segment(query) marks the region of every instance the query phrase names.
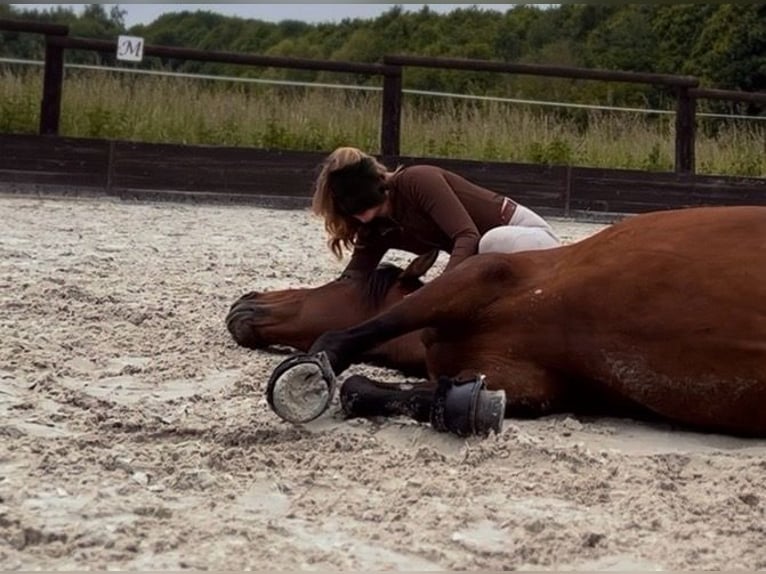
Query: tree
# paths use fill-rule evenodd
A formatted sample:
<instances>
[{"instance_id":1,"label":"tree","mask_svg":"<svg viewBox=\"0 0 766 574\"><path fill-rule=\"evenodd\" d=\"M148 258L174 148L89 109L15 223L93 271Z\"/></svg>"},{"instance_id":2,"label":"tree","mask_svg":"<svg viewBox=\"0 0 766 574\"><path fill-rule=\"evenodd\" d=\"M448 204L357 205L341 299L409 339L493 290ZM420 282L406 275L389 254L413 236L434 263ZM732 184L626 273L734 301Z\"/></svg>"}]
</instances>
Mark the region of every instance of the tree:
<instances>
[{"instance_id":1,"label":"tree","mask_svg":"<svg viewBox=\"0 0 766 574\"><path fill-rule=\"evenodd\" d=\"M696 62L696 72L702 76L709 85L733 89L757 91L766 89L766 7L761 5L725 4L719 6L707 21L691 53L692 60Z\"/></svg>"},{"instance_id":2,"label":"tree","mask_svg":"<svg viewBox=\"0 0 766 574\"><path fill-rule=\"evenodd\" d=\"M531 5L516 5L503 14L474 7L439 15L427 6L413 13L396 5L375 19L344 19L336 23L310 24L293 20L276 23L226 16L208 11L166 13L148 25L133 26L126 32L144 37L147 43L220 51L367 62L377 62L388 53L589 67L700 76L707 86L761 91L766 88L766 6L755 4L622 4L563 4L544 9ZM425 90L484 93L490 95L522 95L546 100L553 96L581 101L605 100L616 105L660 101L663 91L634 84L615 86L602 82L574 82L532 77L408 67L405 76L405 87ZM0 15L68 25L73 35L109 39L125 32L124 11L117 6L108 11L101 5L89 4L79 14L60 6L48 10L26 9L0 4ZM231 75L266 76L277 79L338 78L330 74L186 61L165 61L149 58L143 66L159 65L173 70ZM3 33L0 54L26 58L42 58L42 38L36 35ZM67 61L94 61L94 53L67 51ZM366 84L380 79L354 75L347 80Z\"/></svg>"},{"instance_id":3,"label":"tree","mask_svg":"<svg viewBox=\"0 0 766 574\"><path fill-rule=\"evenodd\" d=\"M696 74L698 68L694 59L690 57L710 15L715 12L717 6L704 4L675 4L677 5L660 6L655 9L652 18L653 35L656 42L656 48L655 55L656 59L655 68L658 73L690 75Z\"/></svg>"},{"instance_id":4,"label":"tree","mask_svg":"<svg viewBox=\"0 0 766 574\"><path fill-rule=\"evenodd\" d=\"M619 70L650 72L654 71L657 60L656 46L657 42L651 23L651 7L644 5L635 5L631 4L616 12L589 33L586 40L586 64L591 67Z\"/></svg>"}]
</instances>

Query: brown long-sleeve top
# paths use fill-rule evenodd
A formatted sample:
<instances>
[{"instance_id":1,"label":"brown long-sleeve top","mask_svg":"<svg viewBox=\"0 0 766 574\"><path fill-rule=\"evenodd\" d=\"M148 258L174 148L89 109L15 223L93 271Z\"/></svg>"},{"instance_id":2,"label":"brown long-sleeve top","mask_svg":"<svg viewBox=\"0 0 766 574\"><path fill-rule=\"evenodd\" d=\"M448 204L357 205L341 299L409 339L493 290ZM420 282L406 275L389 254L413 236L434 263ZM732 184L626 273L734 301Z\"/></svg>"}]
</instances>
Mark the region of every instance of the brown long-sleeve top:
<instances>
[{"instance_id":1,"label":"brown long-sleeve top","mask_svg":"<svg viewBox=\"0 0 766 574\"><path fill-rule=\"evenodd\" d=\"M452 172L435 166L417 165L398 170L389 180L388 187L391 204L390 218L377 219L365 225L359 230L352 255L344 273L365 273L373 271L388 249L397 249L421 255L436 248L451 254L445 270L449 270L469 256L476 253L480 237L490 229L507 223L516 204L511 202L510 208L502 209L504 196L479 186Z\"/></svg>"}]
</instances>

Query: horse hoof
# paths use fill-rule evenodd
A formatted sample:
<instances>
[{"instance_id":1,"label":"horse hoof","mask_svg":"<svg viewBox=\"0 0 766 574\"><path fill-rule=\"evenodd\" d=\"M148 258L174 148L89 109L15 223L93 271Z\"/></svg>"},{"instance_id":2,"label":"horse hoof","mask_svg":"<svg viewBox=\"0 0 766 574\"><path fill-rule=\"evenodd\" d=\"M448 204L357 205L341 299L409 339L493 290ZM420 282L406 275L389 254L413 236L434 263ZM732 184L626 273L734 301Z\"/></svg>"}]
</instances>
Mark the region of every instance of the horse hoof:
<instances>
[{"instance_id":1,"label":"horse hoof","mask_svg":"<svg viewBox=\"0 0 766 574\"><path fill-rule=\"evenodd\" d=\"M477 398L474 419L474 432L479 435L486 436L491 432L500 433L503 428L503 423L505 418L506 400L505 391L501 390L493 391L482 389L479 393Z\"/></svg>"},{"instance_id":2,"label":"horse hoof","mask_svg":"<svg viewBox=\"0 0 766 574\"><path fill-rule=\"evenodd\" d=\"M431 416L431 424L437 430L444 432L451 432L459 436L468 436L475 435L486 436L493 431L498 433L502 431L503 423L505 416L505 407L506 399L504 391L487 391L483 376L478 376L475 380L459 383L447 378L440 379L435 396Z\"/></svg>"},{"instance_id":3,"label":"horse hoof","mask_svg":"<svg viewBox=\"0 0 766 574\"><path fill-rule=\"evenodd\" d=\"M336 380L325 354L305 354L301 353L292 356L278 365L273 372L267 384L267 401L271 409L284 420L296 424L305 423L315 419L327 410L334 392Z\"/></svg>"}]
</instances>

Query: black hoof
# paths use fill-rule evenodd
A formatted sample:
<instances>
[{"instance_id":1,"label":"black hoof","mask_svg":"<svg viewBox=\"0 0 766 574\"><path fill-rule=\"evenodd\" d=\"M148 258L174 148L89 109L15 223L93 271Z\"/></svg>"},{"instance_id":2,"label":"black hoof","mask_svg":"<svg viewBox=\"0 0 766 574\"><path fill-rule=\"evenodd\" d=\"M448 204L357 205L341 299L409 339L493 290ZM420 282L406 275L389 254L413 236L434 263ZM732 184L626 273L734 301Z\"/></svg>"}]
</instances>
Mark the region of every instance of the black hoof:
<instances>
[{"instance_id":1,"label":"black hoof","mask_svg":"<svg viewBox=\"0 0 766 574\"><path fill-rule=\"evenodd\" d=\"M487 391L483 376L479 376L475 380L466 382L456 382L445 377L440 378L438 384L431 413L431 424L437 430L443 432L450 432L460 436L467 436L476 435L485 436L492 432L501 432L505 415L505 407L506 399L504 391Z\"/></svg>"}]
</instances>

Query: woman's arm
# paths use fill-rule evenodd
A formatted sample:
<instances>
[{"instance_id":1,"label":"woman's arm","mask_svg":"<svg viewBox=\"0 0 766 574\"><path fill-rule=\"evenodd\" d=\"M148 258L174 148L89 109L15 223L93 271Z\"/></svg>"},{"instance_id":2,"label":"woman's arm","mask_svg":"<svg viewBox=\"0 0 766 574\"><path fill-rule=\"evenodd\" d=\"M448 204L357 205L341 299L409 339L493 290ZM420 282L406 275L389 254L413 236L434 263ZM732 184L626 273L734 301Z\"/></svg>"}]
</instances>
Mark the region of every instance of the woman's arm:
<instances>
[{"instance_id":1,"label":"woman's arm","mask_svg":"<svg viewBox=\"0 0 766 574\"><path fill-rule=\"evenodd\" d=\"M340 276L357 277L367 275L374 271L382 259L387 250L387 246L369 240L364 243L355 246L348 264Z\"/></svg>"}]
</instances>

